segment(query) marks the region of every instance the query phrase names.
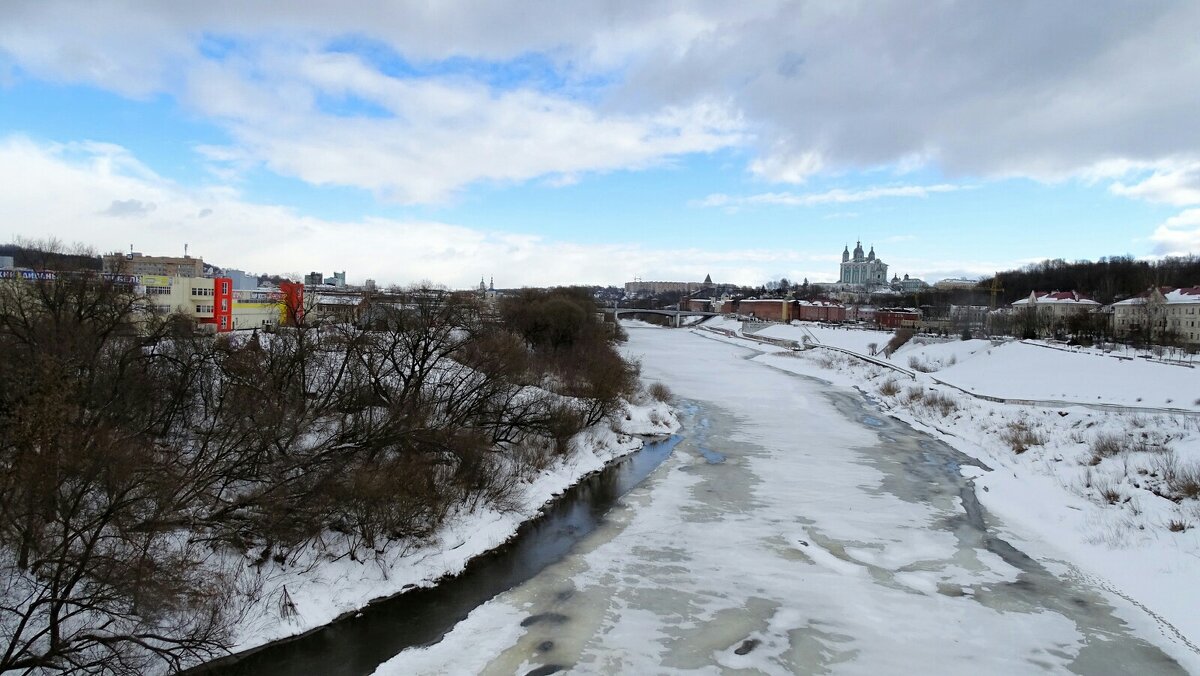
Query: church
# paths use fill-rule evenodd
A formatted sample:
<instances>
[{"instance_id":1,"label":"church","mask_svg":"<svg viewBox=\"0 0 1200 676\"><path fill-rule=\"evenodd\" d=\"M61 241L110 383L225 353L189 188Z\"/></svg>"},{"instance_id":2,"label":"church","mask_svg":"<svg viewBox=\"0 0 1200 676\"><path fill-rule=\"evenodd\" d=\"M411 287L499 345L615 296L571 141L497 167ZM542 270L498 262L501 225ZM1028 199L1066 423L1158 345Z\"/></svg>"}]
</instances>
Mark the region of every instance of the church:
<instances>
[{"instance_id":1,"label":"church","mask_svg":"<svg viewBox=\"0 0 1200 676\"><path fill-rule=\"evenodd\" d=\"M847 245L844 249L840 269L839 284L845 285L868 286L887 286L887 265L877 258L872 245L869 253L864 256L864 252L860 242L857 242L852 257Z\"/></svg>"}]
</instances>

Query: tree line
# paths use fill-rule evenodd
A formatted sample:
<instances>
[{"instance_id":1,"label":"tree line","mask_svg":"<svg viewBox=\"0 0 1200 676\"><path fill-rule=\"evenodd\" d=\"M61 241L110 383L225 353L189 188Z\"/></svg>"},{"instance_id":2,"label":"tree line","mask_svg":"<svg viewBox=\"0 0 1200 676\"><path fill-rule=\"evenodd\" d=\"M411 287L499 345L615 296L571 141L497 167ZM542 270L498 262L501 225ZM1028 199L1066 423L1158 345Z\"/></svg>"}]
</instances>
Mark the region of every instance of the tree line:
<instances>
[{"instance_id":1,"label":"tree line","mask_svg":"<svg viewBox=\"0 0 1200 676\"><path fill-rule=\"evenodd\" d=\"M225 653L259 565L290 562L303 550L364 561L430 538L453 509L511 505L519 482L570 448L572 436L612 414L637 386L637 370L614 349L620 333L601 322L588 293L569 289L524 292L492 308L473 295L415 288L371 314L370 325L297 326L268 333L204 336L183 316L155 314L152 304L126 287L90 274L45 281L0 283L0 639L0 670L126 673L177 670Z\"/></svg>"},{"instance_id":2,"label":"tree line","mask_svg":"<svg viewBox=\"0 0 1200 676\"><path fill-rule=\"evenodd\" d=\"M1005 304L1029 296L1030 291L1077 291L1103 304L1137 295L1152 287L1190 287L1200 284L1200 258L1194 256L1170 257L1153 260L1141 260L1128 256L1103 257L1094 262L1085 260L1070 262L1061 259L1047 260L996 274L998 286L1004 289L1000 296ZM992 287L992 278L981 280L979 286L986 289Z\"/></svg>"}]
</instances>

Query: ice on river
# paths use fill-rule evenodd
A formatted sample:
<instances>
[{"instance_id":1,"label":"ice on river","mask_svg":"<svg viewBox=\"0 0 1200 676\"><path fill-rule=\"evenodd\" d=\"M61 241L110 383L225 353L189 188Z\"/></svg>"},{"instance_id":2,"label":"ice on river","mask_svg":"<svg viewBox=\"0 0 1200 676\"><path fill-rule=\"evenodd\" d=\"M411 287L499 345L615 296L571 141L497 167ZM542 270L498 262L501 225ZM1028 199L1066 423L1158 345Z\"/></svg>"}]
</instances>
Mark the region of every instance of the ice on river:
<instances>
[{"instance_id":1,"label":"ice on river","mask_svg":"<svg viewBox=\"0 0 1200 676\"><path fill-rule=\"evenodd\" d=\"M608 516L606 523L564 558L528 582L482 605L434 646L406 650L380 667L376 674L448 673L543 674L559 669L579 673L854 673L871 674L916 671L947 673L1183 673L1181 666L1119 619L1111 599L1082 582L1054 574L997 533L994 521L975 501L962 455L896 421L874 417L858 396L745 359L749 351L679 331L631 327L628 352L641 359L643 376L667 383L680 399L688 422L674 456Z\"/></svg>"}]
</instances>

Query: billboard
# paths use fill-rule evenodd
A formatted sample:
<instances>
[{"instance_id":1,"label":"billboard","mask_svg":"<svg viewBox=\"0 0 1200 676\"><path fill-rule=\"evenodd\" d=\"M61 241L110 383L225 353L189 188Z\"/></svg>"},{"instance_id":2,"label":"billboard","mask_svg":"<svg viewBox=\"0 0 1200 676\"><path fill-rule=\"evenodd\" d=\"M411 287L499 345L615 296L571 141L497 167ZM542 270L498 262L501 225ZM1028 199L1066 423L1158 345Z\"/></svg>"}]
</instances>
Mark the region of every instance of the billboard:
<instances>
[{"instance_id":1,"label":"billboard","mask_svg":"<svg viewBox=\"0 0 1200 676\"><path fill-rule=\"evenodd\" d=\"M171 280L169 276L155 275L141 275L139 283L143 286L163 287L167 287L171 286Z\"/></svg>"}]
</instances>

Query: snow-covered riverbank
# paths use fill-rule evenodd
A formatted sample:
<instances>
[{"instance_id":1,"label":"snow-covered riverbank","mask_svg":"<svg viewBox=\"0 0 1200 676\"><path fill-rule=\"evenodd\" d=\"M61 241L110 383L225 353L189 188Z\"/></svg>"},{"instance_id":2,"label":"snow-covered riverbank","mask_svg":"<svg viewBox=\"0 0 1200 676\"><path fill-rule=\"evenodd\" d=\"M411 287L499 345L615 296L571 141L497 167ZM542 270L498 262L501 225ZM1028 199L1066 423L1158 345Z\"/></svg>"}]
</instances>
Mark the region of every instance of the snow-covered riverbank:
<instances>
[{"instance_id":1,"label":"snow-covered riverbank","mask_svg":"<svg viewBox=\"0 0 1200 676\"><path fill-rule=\"evenodd\" d=\"M754 361L864 391L888 414L928 431L994 470L975 477L981 502L1012 527L1030 535L1033 542L1047 543L1044 555L1069 561L1083 575L1159 617L1164 637L1195 652L1200 644L1200 590L1194 583L1200 575L1200 501L1186 494L1188 473L1200 472L1200 417L1149 410L1151 400L1161 406L1192 408L1200 393L1200 375L1192 369L1063 352L1032 345L1009 344L997 349L986 340L910 343L890 357L898 367L921 366L914 378L832 350L815 349L799 353L705 332L712 339L730 341L764 352ZM774 326L758 335L795 340L814 328L820 341L867 354L867 344L886 345L888 333L795 326ZM1146 411L1117 413L1083 406L1049 407L1005 404L982 400L936 382L935 378L975 393L1031 399L1072 399L1088 403L1144 407ZM736 322L720 321L719 327L737 332Z\"/></svg>"},{"instance_id":2,"label":"snow-covered riverbank","mask_svg":"<svg viewBox=\"0 0 1200 676\"><path fill-rule=\"evenodd\" d=\"M685 432L672 457L612 511L603 526L534 578L480 606L435 645L405 650L379 668L377 674L539 674L565 670L582 673L897 673L1182 673L1199 665L1195 653L1159 634L1152 618L1080 576L1021 528L1001 527L980 508L960 468L978 474L970 458L899 421L880 416L859 394L773 368L759 354L681 330L631 328L629 352L642 357L643 373L671 385L686 412Z\"/></svg>"},{"instance_id":3,"label":"snow-covered riverbank","mask_svg":"<svg viewBox=\"0 0 1200 676\"><path fill-rule=\"evenodd\" d=\"M266 563L254 581L263 600L252 607L239 626L235 653L303 633L364 607L374 599L384 598L415 587L430 587L442 578L460 573L471 559L509 541L522 524L540 515L543 506L585 477L603 469L608 463L643 448L643 437L667 435L676 431L680 424L672 407L643 394L612 422L593 427L574 437L569 455L554 459L550 465L519 487L513 509L499 510L493 507L464 509L451 516L433 541L423 546L386 552L376 559L355 560L345 557L334 560L313 549L281 565L273 560ZM281 613L284 589L294 612Z\"/></svg>"}]
</instances>

